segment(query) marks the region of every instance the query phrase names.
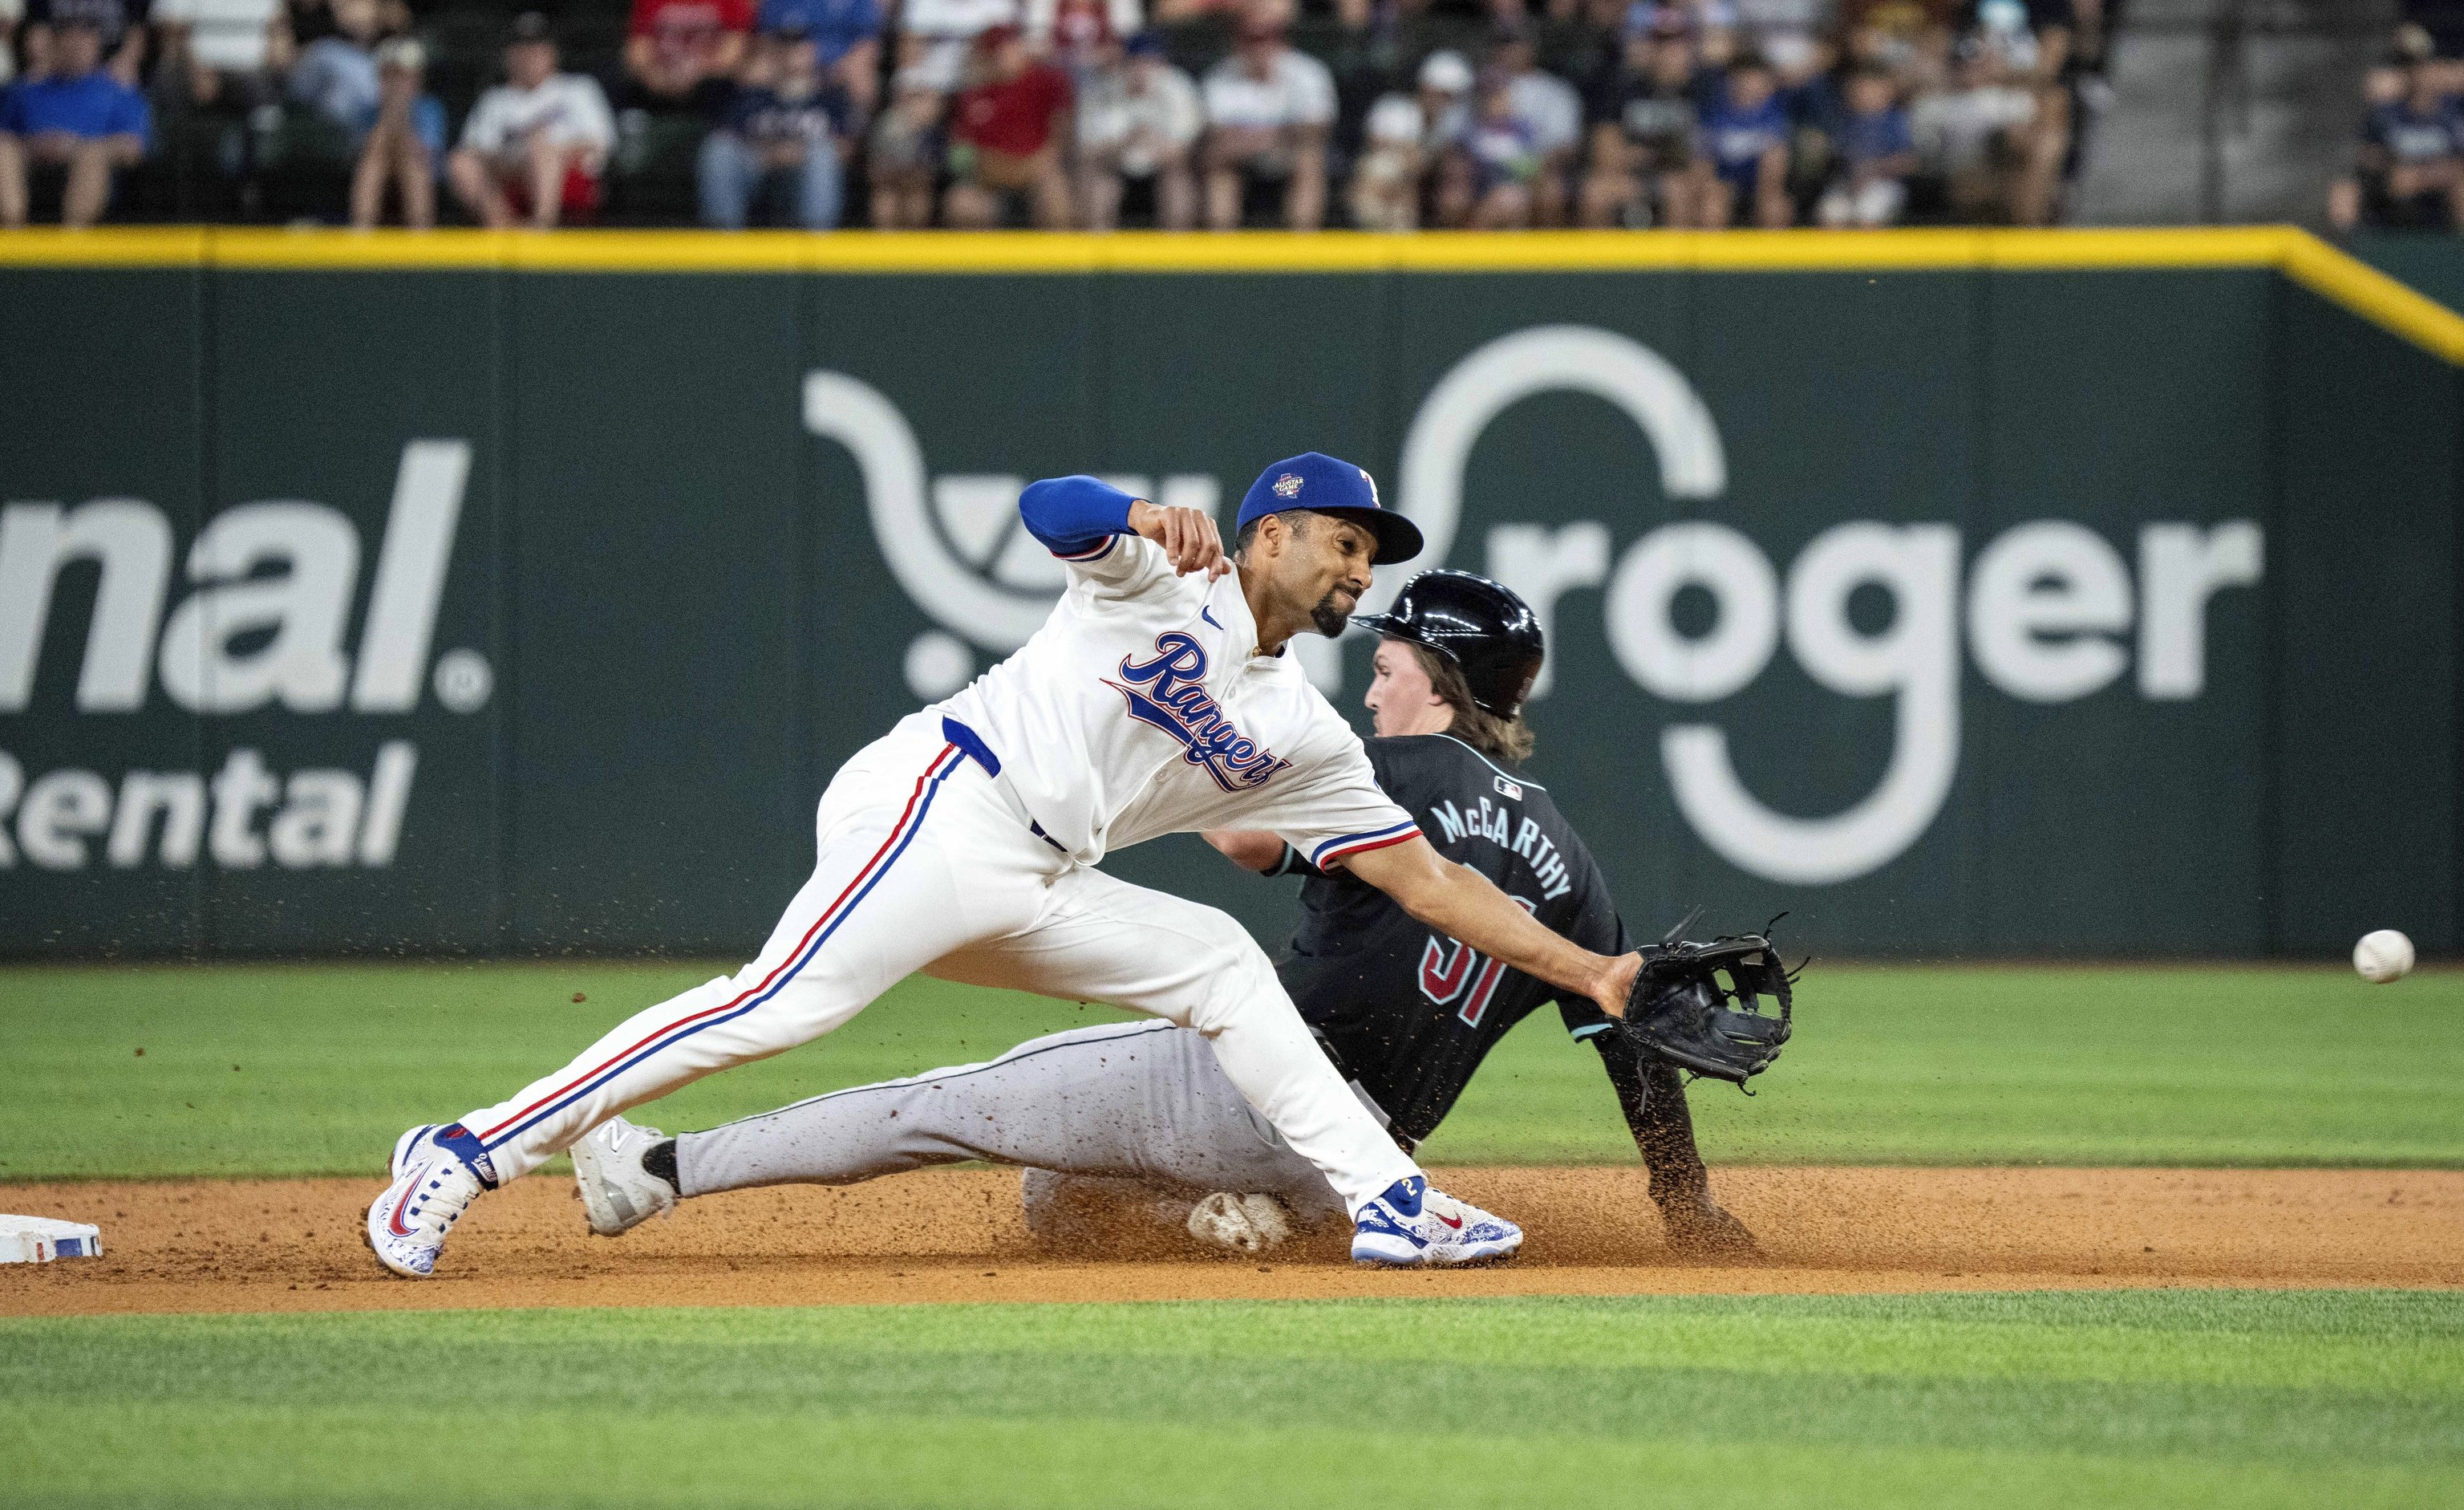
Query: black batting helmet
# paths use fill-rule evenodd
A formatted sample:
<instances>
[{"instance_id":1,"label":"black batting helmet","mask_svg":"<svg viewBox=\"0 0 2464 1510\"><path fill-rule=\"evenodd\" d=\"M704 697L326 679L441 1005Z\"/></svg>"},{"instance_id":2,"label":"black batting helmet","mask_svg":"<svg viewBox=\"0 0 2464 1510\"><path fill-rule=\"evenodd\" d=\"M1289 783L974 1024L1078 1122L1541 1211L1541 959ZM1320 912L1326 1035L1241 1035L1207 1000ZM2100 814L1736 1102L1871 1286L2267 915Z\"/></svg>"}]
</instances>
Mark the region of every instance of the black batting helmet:
<instances>
[{"instance_id":1,"label":"black batting helmet","mask_svg":"<svg viewBox=\"0 0 2464 1510\"><path fill-rule=\"evenodd\" d=\"M1504 720L1516 717L1545 656L1544 635L1536 615L1517 594L1497 583L1468 572L1440 569L1421 572L1403 587L1388 613L1355 615L1352 621L1380 634L1421 645L1446 657L1461 669L1477 706Z\"/></svg>"}]
</instances>

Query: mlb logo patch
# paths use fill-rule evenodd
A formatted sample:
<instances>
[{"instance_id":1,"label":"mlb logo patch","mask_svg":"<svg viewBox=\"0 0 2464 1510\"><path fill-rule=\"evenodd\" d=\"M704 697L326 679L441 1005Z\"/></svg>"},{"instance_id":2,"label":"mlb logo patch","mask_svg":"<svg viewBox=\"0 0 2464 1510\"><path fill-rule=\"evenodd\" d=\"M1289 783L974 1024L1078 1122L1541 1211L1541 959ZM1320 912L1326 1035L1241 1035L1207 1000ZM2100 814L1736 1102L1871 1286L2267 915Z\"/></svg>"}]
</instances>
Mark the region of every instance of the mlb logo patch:
<instances>
[{"instance_id":1,"label":"mlb logo patch","mask_svg":"<svg viewBox=\"0 0 2464 1510\"><path fill-rule=\"evenodd\" d=\"M1297 496L1303 486L1303 479L1299 475L1287 473L1280 477L1272 486L1272 491L1276 496L1287 500Z\"/></svg>"},{"instance_id":2,"label":"mlb logo patch","mask_svg":"<svg viewBox=\"0 0 2464 1510\"><path fill-rule=\"evenodd\" d=\"M1524 796L1524 788L1519 785L1500 775L1493 778L1494 788L1504 796L1511 800L1520 801Z\"/></svg>"}]
</instances>

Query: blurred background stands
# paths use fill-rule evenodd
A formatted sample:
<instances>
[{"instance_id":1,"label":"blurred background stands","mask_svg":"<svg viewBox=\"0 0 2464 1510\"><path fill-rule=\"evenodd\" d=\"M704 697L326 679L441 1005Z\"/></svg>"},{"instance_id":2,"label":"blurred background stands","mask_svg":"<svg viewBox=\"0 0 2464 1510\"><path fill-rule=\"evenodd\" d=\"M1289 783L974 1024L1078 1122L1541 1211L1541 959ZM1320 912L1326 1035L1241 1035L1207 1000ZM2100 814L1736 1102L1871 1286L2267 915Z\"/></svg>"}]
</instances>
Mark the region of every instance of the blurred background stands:
<instances>
[{"instance_id":1,"label":"blurred background stands","mask_svg":"<svg viewBox=\"0 0 2464 1510\"><path fill-rule=\"evenodd\" d=\"M2121 225L2287 220L2323 226L2330 185L2356 172L2362 91L2404 23L2418 22L2443 57L2464 53L2464 0L2079 0L2060 92L2040 97L2061 112L2061 179L2042 212L2072 223ZM355 135L285 85L294 58L341 31L336 0L157 0L144 30L143 78L158 119L153 152L124 176L110 214L114 220L275 223L343 219ZM1327 169L1331 224L1349 224L1350 185L1372 108L1384 97L1411 94L1423 58L1451 50L1485 71L1504 49L1502 23L1526 36L1539 67L1583 93L1590 129L1600 125L1599 92L1642 8L1606 0L1309 0L1290 20L1288 40L1331 71L1337 100ZM684 225L695 221L694 161L711 111L645 100L627 72L626 0L571 0L550 9L565 70L596 76L617 103L619 130L597 224ZM1840 141L1819 94L1792 84L1817 30L1883 11L1930 19L1940 36L1979 17L1977 0L1676 0L1663 7L1770 54L1797 127L1789 166L1790 213L1806 225L1837 177ZM501 77L503 42L523 0L377 0L384 33L409 32L427 44L426 91L442 102L453 140L482 89ZM1168 60L1198 80L1234 50L1236 8L1222 0L1147 0ZM1911 186L1907 220L2034 218L2027 189L1972 202L1945 192L1943 165L1930 162ZM1951 48L1927 79L1902 78L1900 103L1924 122L1959 114L1961 53ZM1117 3L1010 5L1061 56L1086 38L1068 30ZM13 15L46 0L0 0L11 66L24 64L39 27ZM1562 193L1533 195L1546 224L1551 200L1569 202L1595 167L1587 147L1574 163L1552 163ZM878 74L885 101L900 77L901 3L891 0ZM857 147L847 162L848 224L866 223L868 153ZM1276 223L1274 196L1250 196L1246 224ZM2025 4L2030 19L2072 7ZM1137 209L1123 223L1152 223L1152 210ZM993 19L1002 0L968 8ZM2017 11L2023 0L1983 0Z\"/></svg>"}]
</instances>

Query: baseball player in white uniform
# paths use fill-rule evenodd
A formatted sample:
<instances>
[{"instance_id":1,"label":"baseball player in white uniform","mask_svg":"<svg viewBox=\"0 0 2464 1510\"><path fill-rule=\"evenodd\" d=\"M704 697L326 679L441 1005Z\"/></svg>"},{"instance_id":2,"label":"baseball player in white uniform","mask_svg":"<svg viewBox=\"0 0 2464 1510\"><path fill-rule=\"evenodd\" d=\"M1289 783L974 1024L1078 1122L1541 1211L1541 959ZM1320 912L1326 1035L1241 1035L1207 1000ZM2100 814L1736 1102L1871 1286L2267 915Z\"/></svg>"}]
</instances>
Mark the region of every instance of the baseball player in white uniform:
<instances>
[{"instance_id":1,"label":"baseball player in white uniform","mask_svg":"<svg viewBox=\"0 0 2464 1510\"><path fill-rule=\"evenodd\" d=\"M1418 554L1418 528L1381 506L1367 472L1312 452L1270 465L1244 496L1231 558L1205 514L1155 506L1084 476L1035 482L1020 500L1024 525L1067 566L1069 588L1030 642L952 698L910 716L841 767L818 805L818 865L753 963L627 1019L562 1068L452 1122L411 1127L395 1144L389 1187L369 1206L364 1234L385 1268L412 1278L430 1275L452 1226L479 1194L534 1169L608 1118L715 1071L783 1052L835 1029L910 972L1107 1003L1195 1029L1208 1039L1225 1076L1290 1148L1318 1167L1354 1219L1353 1258L1376 1264L1459 1264L1511 1255L1523 1239L1514 1224L1436 1191L1319 1051L1260 947L1222 912L1124 882L1093 868L1108 852L1167 833L1235 828L1273 832L1319 868L1344 867L1442 934L1620 1015L1641 957L1596 955L1548 930L1475 871L1443 859L1377 786L1362 744L1286 651L1296 633L1339 633L1378 566Z\"/></svg>"}]
</instances>

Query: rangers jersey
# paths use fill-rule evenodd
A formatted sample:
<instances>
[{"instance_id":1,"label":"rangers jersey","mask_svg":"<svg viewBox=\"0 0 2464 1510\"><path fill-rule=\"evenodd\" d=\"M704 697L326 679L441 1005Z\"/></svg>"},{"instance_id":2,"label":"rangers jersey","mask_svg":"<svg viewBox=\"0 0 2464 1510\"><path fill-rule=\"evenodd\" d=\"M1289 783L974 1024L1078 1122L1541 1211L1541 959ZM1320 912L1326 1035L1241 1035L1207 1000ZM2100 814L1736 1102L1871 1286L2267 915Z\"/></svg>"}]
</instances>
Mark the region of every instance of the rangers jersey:
<instances>
[{"instance_id":1,"label":"rangers jersey","mask_svg":"<svg viewBox=\"0 0 2464 1510\"><path fill-rule=\"evenodd\" d=\"M1237 576L1176 575L1163 548L1127 531L1131 496L1082 476L1034 483L1020 507L1028 528L1068 566L1069 586L1046 621L1025 646L934 709L980 740L1039 831L1083 864L1162 833L1228 827L1267 830L1315 863L1410 839L1419 832L1411 816L1381 791L1359 738L1308 680L1295 655L1264 654Z\"/></svg>"}]
</instances>

